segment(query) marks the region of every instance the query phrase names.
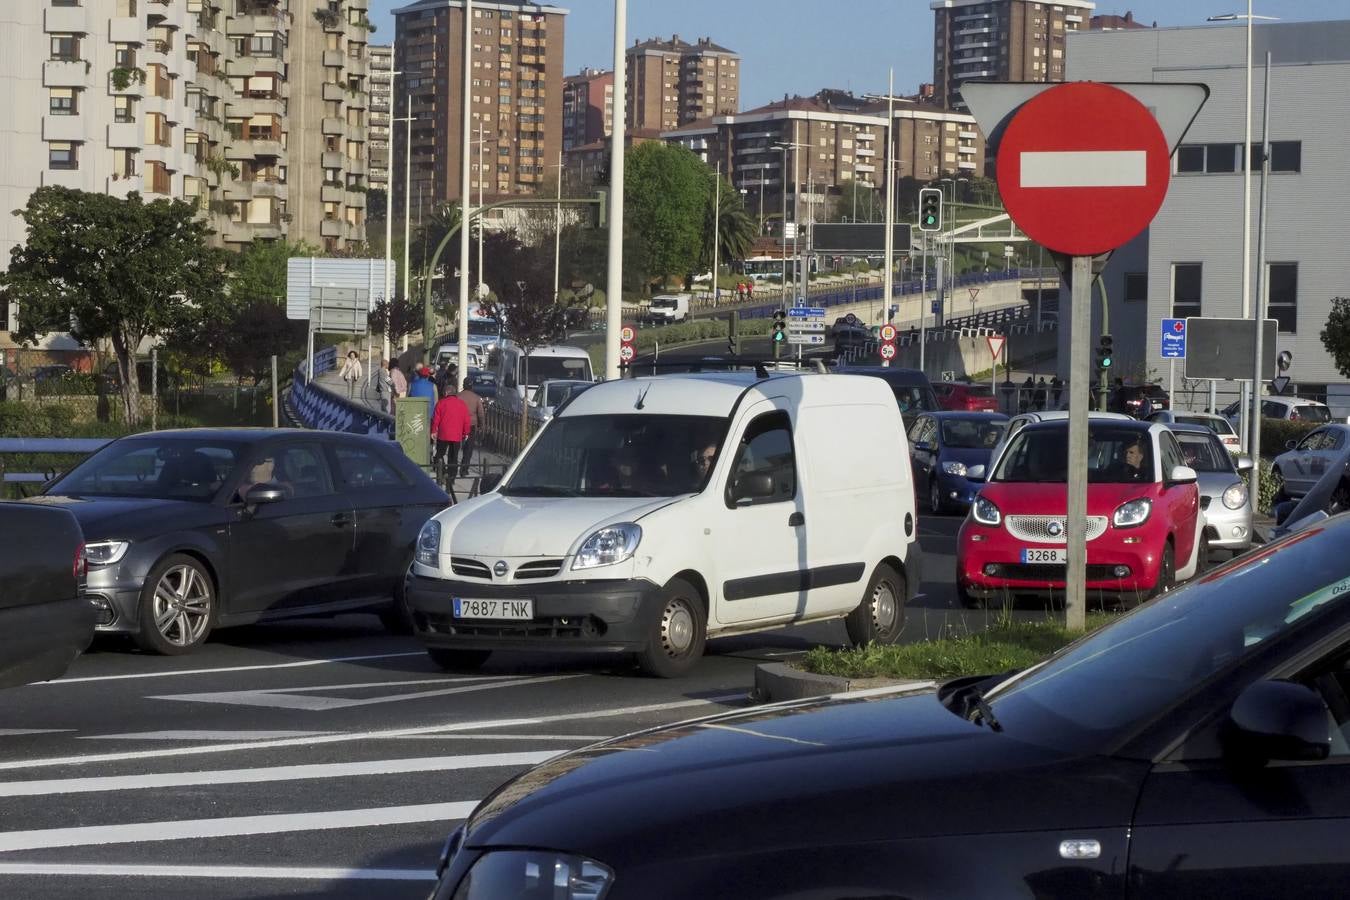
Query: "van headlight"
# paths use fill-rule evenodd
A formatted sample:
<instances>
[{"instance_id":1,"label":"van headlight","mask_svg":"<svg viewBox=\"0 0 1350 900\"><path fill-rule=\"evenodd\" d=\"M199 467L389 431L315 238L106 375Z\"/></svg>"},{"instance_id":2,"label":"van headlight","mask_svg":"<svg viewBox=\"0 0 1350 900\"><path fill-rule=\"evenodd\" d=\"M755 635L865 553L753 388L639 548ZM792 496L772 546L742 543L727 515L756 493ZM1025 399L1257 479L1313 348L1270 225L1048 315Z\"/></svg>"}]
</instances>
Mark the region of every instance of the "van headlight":
<instances>
[{"instance_id":1,"label":"van headlight","mask_svg":"<svg viewBox=\"0 0 1350 900\"><path fill-rule=\"evenodd\" d=\"M1151 500L1147 498L1137 498L1121 505L1115 510L1112 520L1114 526L1120 528L1136 527L1146 522L1151 512Z\"/></svg>"},{"instance_id":2,"label":"van headlight","mask_svg":"<svg viewBox=\"0 0 1350 900\"><path fill-rule=\"evenodd\" d=\"M988 526L998 526L1001 522L1001 513L997 506L991 501L982 496L977 496L972 506L972 518L980 524Z\"/></svg>"},{"instance_id":3,"label":"van headlight","mask_svg":"<svg viewBox=\"0 0 1350 900\"><path fill-rule=\"evenodd\" d=\"M434 519L430 519L422 526L416 542L415 561L420 564L432 568L439 568L439 562L441 535L441 524Z\"/></svg>"},{"instance_id":4,"label":"van headlight","mask_svg":"<svg viewBox=\"0 0 1350 900\"><path fill-rule=\"evenodd\" d=\"M120 561L125 555L130 545L128 541L103 541L85 544L85 552L88 565L95 566L111 565Z\"/></svg>"},{"instance_id":5,"label":"van headlight","mask_svg":"<svg viewBox=\"0 0 1350 900\"><path fill-rule=\"evenodd\" d=\"M1224 492L1222 496L1222 501L1224 506L1232 510L1237 510L1246 505L1248 497L1248 491L1244 483L1238 482L1228 487Z\"/></svg>"},{"instance_id":6,"label":"van headlight","mask_svg":"<svg viewBox=\"0 0 1350 900\"><path fill-rule=\"evenodd\" d=\"M572 566L573 570L586 569L616 564L632 557L641 539L642 530L636 523L621 523L599 529L586 538L578 552Z\"/></svg>"},{"instance_id":7,"label":"van headlight","mask_svg":"<svg viewBox=\"0 0 1350 900\"><path fill-rule=\"evenodd\" d=\"M454 894L453 900L497 900L508 897L520 900L603 900L614 880L614 871L602 864L579 856L538 850L499 850L487 852L474 863Z\"/></svg>"}]
</instances>

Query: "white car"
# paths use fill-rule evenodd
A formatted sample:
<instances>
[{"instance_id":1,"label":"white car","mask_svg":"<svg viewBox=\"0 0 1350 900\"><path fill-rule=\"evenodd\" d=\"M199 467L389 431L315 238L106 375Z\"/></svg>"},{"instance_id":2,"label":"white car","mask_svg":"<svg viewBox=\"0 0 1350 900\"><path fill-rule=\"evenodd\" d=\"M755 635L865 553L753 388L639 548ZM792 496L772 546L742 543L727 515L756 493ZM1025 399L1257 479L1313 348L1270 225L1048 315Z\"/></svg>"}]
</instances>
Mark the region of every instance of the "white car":
<instances>
[{"instance_id":1,"label":"white car","mask_svg":"<svg viewBox=\"0 0 1350 900\"><path fill-rule=\"evenodd\" d=\"M1220 415L1209 413L1197 413L1169 410L1163 410L1149 415L1147 421L1161 423L1169 426L1173 424L1193 425L1207 428L1218 436L1225 448L1232 452L1238 452L1241 442L1232 422Z\"/></svg>"},{"instance_id":2,"label":"white car","mask_svg":"<svg viewBox=\"0 0 1350 900\"><path fill-rule=\"evenodd\" d=\"M912 480L903 421L888 384L876 378L835 374L727 372L603 382L576 396L543 428L496 487L436 515L420 532L406 594L415 629L434 661L447 669L474 668L497 649L540 651L585 650L635 654L645 671L665 678L682 674L697 662L708 638L842 617L853 643L895 643L903 629L905 608L921 578Z\"/></svg>"},{"instance_id":3,"label":"white car","mask_svg":"<svg viewBox=\"0 0 1350 900\"><path fill-rule=\"evenodd\" d=\"M1322 423L1334 421L1329 406L1318 401L1297 397L1267 397L1262 398L1262 418ZM1239 403L1235 402L1222 409L1222 414L1235 425L1239 422Z\"/></svg>"}]
</instances>

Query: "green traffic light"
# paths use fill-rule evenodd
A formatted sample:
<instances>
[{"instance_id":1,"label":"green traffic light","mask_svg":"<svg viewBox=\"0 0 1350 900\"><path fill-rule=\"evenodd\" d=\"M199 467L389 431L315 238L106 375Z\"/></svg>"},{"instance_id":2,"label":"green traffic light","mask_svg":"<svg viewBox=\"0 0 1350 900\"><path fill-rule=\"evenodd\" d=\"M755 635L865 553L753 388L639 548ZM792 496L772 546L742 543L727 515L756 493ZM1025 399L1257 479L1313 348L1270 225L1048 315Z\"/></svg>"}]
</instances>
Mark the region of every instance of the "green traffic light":
<instances>
[{"instance_id":1,"label":"green traffic light","mask_svg":"<svg viewBox=\"0 0 1350 900\"><path fill-rule=\"evenodd\" d=\"M785 337L784 333L781 331L776 331L773 336L774 342L779 343L783 341Z\"/></svg>"}]
</instances>

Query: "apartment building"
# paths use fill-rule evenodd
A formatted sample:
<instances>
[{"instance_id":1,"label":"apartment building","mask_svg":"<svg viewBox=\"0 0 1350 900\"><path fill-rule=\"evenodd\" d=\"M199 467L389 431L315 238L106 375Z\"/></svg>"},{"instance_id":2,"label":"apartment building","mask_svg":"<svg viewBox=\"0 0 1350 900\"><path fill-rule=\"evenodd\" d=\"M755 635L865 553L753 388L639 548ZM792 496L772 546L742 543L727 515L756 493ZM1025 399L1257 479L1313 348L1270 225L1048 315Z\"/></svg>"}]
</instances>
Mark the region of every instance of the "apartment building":
<instances>
[{"instance_id":1,"label":"apartment building","mask_svg":"<svg viewBox=\"0 0 1350 900\"><path fill-rule=\"evenodd\" d=\"M1242 317L1243 222L1243 173L1249 159L1259 159L1259 144L1244 153L1247 44L1245 26L1203 26L1097 31L1074 35L1069 42L1069 77L1077 81L1206 83L1210 94L1172 158L1172 175L1166 199L1148 230L1113 254L1102 275L1120 372L1127 377L1167 377L1169 365L1158 356L1163 317ZM1264 270L1256 254L1259 204L1252 203L1251 300L1264 277L1269 317L1278 321L1276 349L1294 355L1290 374L1305 396L1325 396L1338 417L1350 414L1350 386L1319 338L1335 297L1346 296L1350 275L1342 235L1345 211L1350 205L1350 158L1343 146L1350 113L1327 97L1342 96L1350 77L1350 21L1257 23L1252 33L1256 88L1252 97L1254 122L1263 122L1264 55L1272 53L1270 124L1271 149ZM1066 309L1061 305L1060 360L1067 360ZM1253 165L1253 198L1259 196L1262 173ZM1101 323L1095 306L1092 334L1100 333ZM1185 363L1176 365L1179 386L1184 381ZM1231 398L1237 383L1219 384Z\"/></svg>"},{"instance_id":2,"label":"apartment building","mask_svg":"<svg viewBox=\"0 0 1350 900\"><path fill-rule=\"evenodd\" d=\"M471 145L471 191L497 195L533 194L545 179L548 166L555 163L562 146L562 100L565 9L521 0L499 0L473 4L470 100L473 141L482 125L487 143L481 170L476 147ZM394 97L395 118L412 115L412 184L394 178L393 207L400 216L406 202L429 210L437 203L459 200L461 181L464 20L464 0L421 0L396 10L395 69L403 73ZM393 158L403 159L405 130L397 127L392 138Z\"/></svg>"},{"instance_id":3,"label":"apartment building","mask_svg":"<svg viewBox=\"0 0 1350 900\"><path fill-rule=\"evenodd\" d=\"M614 72L585 68L578 74L565 78L563 88L563 150L567 150L602 140L612 134L614 101Z\"/></svg>"},{"instance_id":4,"label":"apartment building","mask_svg":"<svg viewBox=\"0 0 1350 900\"><path fill-rule=\"evenodd\" d=\"M711 165L720 165L734 186L743 193L747 207L762 218L781 210L786 190L787 216L790 222L798 215L822 221L829 209L829 200L847 180L878 189L885 184L886 106L834 91L823 91L811 98L793 97L734 115L717 116L662 133L666 140L686 146ZM971 116L920 103L895 104L893 136L897 177L913 177L922 181L982 174L985 162L985 141Z\"/></svg>"},{"instance_id":5,"label":"apartment building","mask_svg":"<svg viewBox=\"0 0 1350 900\"><path fill-rule=\"evenodd\" d=\"M929 4L935 15L934 57L934 79L937 97L948 107L965 110L959 89L964 81L1060 82L1065 80L1065 38L1068 33L1086 29L1096 4L1090 0L1059 0L1055 2L1035 2L1031 0L934 0Z\"/></svg>"},{"instance_id":6,"label":"apartment building","mask_svg":"<svg viewBox=\"0 0 1350 900\"><path fill-rule=\"evenodd\" d=\"M367 153L368 168L367 182L370 189L388 193L391 161L391 107L394 77L392 45L371 45L367 48L369 55L369 111Z\"/></svg>"},{"instance_id":7,"label":"apartment building","mask_svg":"<svg viewBox=\"0 0 1350 900\"><path fill-rule=\"evenodd\" d=\"M669 41L658 38L636 42L626 52L627 89L625 99L626 121L629 128L667 131L713 115L733 114L739 107L740 80L740 55L703 37L691 44L676 34Z\"/></svg>"}]
</instances>

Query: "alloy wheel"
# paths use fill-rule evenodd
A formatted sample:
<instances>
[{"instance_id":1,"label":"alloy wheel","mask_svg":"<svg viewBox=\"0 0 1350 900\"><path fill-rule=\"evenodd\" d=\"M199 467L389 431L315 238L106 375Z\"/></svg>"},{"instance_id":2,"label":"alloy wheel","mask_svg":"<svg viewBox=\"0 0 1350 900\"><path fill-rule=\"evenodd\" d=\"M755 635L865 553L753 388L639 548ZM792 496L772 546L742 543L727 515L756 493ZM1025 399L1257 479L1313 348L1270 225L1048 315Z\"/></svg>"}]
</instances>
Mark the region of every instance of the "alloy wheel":
<instances>
[{"instance_id":1,"label":"alloy wheel","mask_svg":"<svg viewBox=\"0 0 1350 900\"><path fill-rule=\"evenodd\" d=\"M200 642L209 625L212 609L211 587L204 575L191 565L174 565L163 573L156 588L151 609L155 627L167 642L176 646L185 647Z\"/></svg>"}]
</instances>

